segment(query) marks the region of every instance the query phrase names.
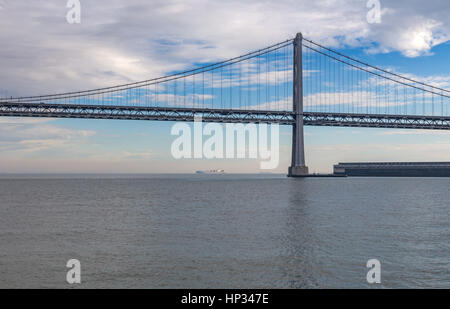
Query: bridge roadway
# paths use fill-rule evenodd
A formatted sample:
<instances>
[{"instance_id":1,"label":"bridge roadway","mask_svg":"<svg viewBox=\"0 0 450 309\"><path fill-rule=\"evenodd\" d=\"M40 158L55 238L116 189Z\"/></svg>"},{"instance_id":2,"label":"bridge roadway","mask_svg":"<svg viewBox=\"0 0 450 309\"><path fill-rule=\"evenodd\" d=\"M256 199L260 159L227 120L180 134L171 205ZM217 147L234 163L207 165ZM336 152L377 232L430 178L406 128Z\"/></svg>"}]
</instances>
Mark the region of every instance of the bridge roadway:
<instances>
[{"instance_id":1,"label":"bridge roadway","mask_svg":"<svg viewBox=\"0 0 450 309\"><path fill-rule=\"evenodd\" d=\"M295 114L291 111L267 111L255 110L191 108L177 107L149 107L127 106L88 105L66 104L0 102L0 116L15 117L38 117L61 118L108 119L138 120L173 121L193 121L195 115L201 115L204 122L235 123L277 123L283 125L292 125L295 121ZM434 116L371 114L340 113L326 112L303 112L304 125L315 126L366 127L387 128L421 129L450 130L450 117Z\"/></svg>"}]
</instances>

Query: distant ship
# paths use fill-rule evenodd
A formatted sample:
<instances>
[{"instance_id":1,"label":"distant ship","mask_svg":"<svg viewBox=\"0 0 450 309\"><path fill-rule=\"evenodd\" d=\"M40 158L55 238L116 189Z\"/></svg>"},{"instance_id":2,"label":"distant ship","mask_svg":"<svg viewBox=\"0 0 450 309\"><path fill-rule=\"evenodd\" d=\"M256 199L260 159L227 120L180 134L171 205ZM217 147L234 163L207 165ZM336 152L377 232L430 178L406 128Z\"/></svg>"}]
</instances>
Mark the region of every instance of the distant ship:
<instances>
[{"instance_id":1,"label":"distant ship","mask_svg":"<svg viewBox=\"0 0 450 309\"><path fill-rule=\"evenodd\" d=\"M216 169L214 170L210 170L200 171L196 171L196 174L222 174L226 172L222 169Z\"/></svg>"}]
</instances>

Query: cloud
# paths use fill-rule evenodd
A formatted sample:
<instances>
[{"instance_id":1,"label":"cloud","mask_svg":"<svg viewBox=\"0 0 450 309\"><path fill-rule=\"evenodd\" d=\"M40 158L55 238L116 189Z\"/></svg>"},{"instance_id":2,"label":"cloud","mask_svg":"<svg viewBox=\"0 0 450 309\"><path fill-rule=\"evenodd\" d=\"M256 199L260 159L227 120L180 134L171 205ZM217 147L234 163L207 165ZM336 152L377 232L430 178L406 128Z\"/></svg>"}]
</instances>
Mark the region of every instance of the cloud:
<instances>
[{"instance_id":1,"label":"cloud","mask_svg":"<svg viewBox=\"0 0 450 309\"><path fill-rule=\"evenodd\" d=\"M370 52L382 52L399 51L404 55L408 57L415 57L429 54L432 47L440 44L449 40L450 36L449 14L450 10L449 6L441 1L427 1L426 6L421 0L413 0L409 1L382 1L382 6L386 6L382 12L382 22L379 24L373 24L369 38L376 42L377 46L369 49Z\"/></svg>"},{"instance_id":2,"label":"cloud","mask_svg":"<svg viewBox=\"0 0 450 309\"><path fill-rule=\"evenodd\" d=\"M85 158L94 161L106 161L110 162L133 161L143 161L141 160L148 161L153 159L157 156L153 151L149 149L149 150L137 152L124 151L114 152L101 153L91 154Z\"/></svg>"},{"instance_id":3,"label":"cloud","mask_svg":"<svg viewBox=\"0 0 450 309\"><path fill-rule=\"evenodd\" d=\"M333 46L370 46L370 52L385 52L397 50L410 57L428 54L433 46L448 40L450 8L444 1L431 0L424 6L422 1L415 0L382 1L382 23L370 24L366 21L367 9L365 1L357 0L340 1L332 0L312 1L306 0L250 1L193 0L188 2L179 0L113 0L106 3L97 1L81 1L82 24L68 24L65 18L67 11L64 1L50 0L25 1L21 0L5 0L0 13L0 40L5 43L0 51L0 95L25 95L80 90L142 80L191 67L196 63L216 61L235 56L294 36L300 30L309 38Z\"/></svg>"},{"instance_id":4,"label":"cloud","mask_svg":"<svg viewBox=\"0 0 450 309\"><path fill-rule=\"evenodd\" d=\"M416 135L420 136L427 135L433 136L442 135L450 135L450 131L427 130L404 130L396 129L398 130L393 130L381 132L378 133L378 135L385 136L406 135Z\"/></svg>"},{"instance_id":5,"label":"cloud","mask_svg":"<svg viewBox=\"0 0 450 309\"><path fill-rule=\"evenodd\" d=\"M77 144L96 134L94 131L86 130L69 129L46 123L41 119L4 118L0 120L0 149L2 156L12 152L23 152L25 153L36 152L49 149L54 150L69 150L77 147Z\"/></svg>"},{"instance_id":6,"label":"cloud","mask_svg":"<svg viewBox=\"0 0 450 309\"><path fill-rule=\"evenodd\" d=\"M0 120L0 125L3 124L36 124L49 122L56 119L50 118L30 118L10 117L1 117Z\"/></svg>"}]
</instances>

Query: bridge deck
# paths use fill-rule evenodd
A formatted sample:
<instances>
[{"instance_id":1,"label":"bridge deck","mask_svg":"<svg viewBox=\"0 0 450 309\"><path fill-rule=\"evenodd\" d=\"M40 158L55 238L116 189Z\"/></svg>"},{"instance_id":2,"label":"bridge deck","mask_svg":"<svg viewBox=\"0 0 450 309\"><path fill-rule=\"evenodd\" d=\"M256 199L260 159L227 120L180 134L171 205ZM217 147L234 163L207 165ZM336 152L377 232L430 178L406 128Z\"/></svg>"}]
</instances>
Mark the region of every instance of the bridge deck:
<instances>
[{"instance_id":1,"label":"bridge deck","mask_svg":"<svg viewBox=\"0 0 450 309\"><path fill-rule=\"evenodd\" d=\"M61 118L144 120L167 121L193 121L195 115L201 115L204 122L236 123L276 123L284 125L290 125L294 123L295 115L292 111L273 111L193 108L161 107L117 106L62 104L12 103L0 103L0 116L17 117L38 117ZM367 127L388 128L450 130L450 117L433 116L371 114L303 112L304 125L315 126Z\"/></svg>"}]
</instances>

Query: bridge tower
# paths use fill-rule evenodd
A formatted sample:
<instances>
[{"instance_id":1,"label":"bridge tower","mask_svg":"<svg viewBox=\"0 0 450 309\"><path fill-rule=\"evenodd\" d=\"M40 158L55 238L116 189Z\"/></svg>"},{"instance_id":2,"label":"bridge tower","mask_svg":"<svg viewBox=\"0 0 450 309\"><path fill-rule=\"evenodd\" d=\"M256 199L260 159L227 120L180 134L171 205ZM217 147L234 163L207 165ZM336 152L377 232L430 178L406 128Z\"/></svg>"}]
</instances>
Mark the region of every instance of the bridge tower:
<instances>
[{"instance_id":1,"label":"bridge tower","mask_svg":"<svg viewBox=\"0 0 450 309\"><path fill-rule=\"evenodd\" d=\"M305 164L304 142L303 103L303 79L302 56L302 42L303 38L301 33L298 33L294 41L294 56L293 79L293 110L295 114L295 122L292 127L293 129L292 138L292 161L288 176L291 177L303 177L309 174L308 168Z\"/></svg>"}]
</instances>

